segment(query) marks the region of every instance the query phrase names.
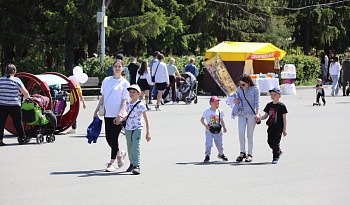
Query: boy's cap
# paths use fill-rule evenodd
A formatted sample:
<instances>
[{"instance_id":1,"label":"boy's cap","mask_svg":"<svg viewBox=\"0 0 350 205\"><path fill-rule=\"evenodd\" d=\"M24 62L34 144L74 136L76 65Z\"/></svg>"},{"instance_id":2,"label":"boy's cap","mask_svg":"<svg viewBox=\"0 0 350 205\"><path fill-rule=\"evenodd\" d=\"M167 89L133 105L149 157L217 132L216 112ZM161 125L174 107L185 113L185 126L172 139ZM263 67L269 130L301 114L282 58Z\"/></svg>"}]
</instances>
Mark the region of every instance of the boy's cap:
<instances>
[{"instance_id":1,"label":"boy's cap","mask_svg":"<svg viewBox=\"0 0 350 205\"><path fill-rule=\"evenodd\" d=\"M276 92L281 95L280 89L278 88L274 88L268 91L271 93L272 92Z\"/></svg>"},{"instance_id":2,"label":"boy's cap","mask_svg":"<svg viewBox=\"0 0 350 205\"><path fill-rule=\"evenodd\" d=\"M115 58L120 60L124 60L124 58L123 54L119 54L121 53L117 54Z\"/></svg>"},{"instance_id":3,"label":"boy's cap","mask_svg":"<svg viewBox=\"0 0 350 205\"><path fill-rule=\"evenodd\" d=\"M217 96L213 96L211 97L209 102L212 103L210 102L220 101L220 100Z\"/></svg>"},{"instance_id":4,"label":"boy's cap","mask_svg":"<svg viewBox=\"0 0 350 205\"><path fill-rule=\"evenodd\" d=\"M129 91L132 89L136 90L138 93L141 93L141 89L140 88L137 84L134 84L127 88L128 92Z\"/></svg>"}]
</instances>

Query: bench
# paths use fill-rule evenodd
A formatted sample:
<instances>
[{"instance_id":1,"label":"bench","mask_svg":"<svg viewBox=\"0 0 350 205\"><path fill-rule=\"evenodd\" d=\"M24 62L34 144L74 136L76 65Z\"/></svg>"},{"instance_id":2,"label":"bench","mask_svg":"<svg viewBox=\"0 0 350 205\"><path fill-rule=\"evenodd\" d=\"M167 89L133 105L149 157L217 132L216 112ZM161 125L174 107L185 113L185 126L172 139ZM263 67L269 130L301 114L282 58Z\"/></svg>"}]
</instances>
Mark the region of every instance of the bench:
<instances>
[{"instance_id":1,"label":"bench","mask_svg":"<svg viewBox=\"0 0 350 205\"><path fill-rule=\"evenodd\" d=\"M101 89L99 83L99 78L97 77L89 77L87 81L87 82L83 83L85 84L80 84L81 89L82 91L87 90L91 90L89 91L96 90L98 95L98 99L99 99L100 91Z\"/></svg>"}]
</instances>

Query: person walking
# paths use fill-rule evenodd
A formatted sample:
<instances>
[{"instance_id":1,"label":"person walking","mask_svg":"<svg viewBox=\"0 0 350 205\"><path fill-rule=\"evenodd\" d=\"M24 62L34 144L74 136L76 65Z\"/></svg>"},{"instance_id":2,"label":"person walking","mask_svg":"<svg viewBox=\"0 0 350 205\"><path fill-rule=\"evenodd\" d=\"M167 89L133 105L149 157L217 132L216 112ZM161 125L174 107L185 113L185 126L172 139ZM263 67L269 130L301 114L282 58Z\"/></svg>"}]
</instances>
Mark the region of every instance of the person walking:
<instances>
[{"instance_id":1,"label":"person walking","mask_svg":"<svg viewBox=\"0 0 350 205\"><path fill-rule=\"evenodd\" d=\"M259 102L260 92L258 87L254 83L251 78L248 74L243 74L239 81L240 85L237 92L241 99L234 99L234 103L238 105L241 101L242 109L238 116L238 125L240 148L240 154L235 161L240 162L245 158L245 162L252 162L253 142L253 136L256 124L260 122L260 111ZM248 142L248 155L246 155L246 150L245 141L246 137ZM247 129L247 134L245 133Z\"/></svg>"},{"instance_id":2,"label":"person walking","mask_svg":"<svg viewBox=\"0 0 350 205\"><path fill-rule=\"evenodd\" d=\"M338 84L339 80L339 78L341 67L338 61L339 61L339 57L337 56L336 55L333 59L332 64L331 62L329 71L330 73L329 80L331 77L333 82L332 84L333 86L331 94L333 96L338 95L339 88Z\"/></svg>"},{"instance_id":3,"label":"person walking","mask_svg":"<svg viewBox=\"0 0 350 205\"><path fill-rule=\"evenodd\" d=\"M142 132L143 128L142 121L145 121L146 127L146 139L148 143L151 139L150 130L150 125L146 111L147 110L144 104L140 101L138 99L141 93L139 86L134 84L128 88L130 97L130 101L126 102L126 109L129 114L122 119L125 121L125 132L127 143L128 153L130 165L126 172L131 172L136 175L140 174L140 148Z\"/></svg>"},{"instance_id":4,"label":"person walking","mask_svg":"<svg viewBox=\"0 0 350 205\"><path fill-rule=\"evenodd\" d=\"M132 63L130 63L128 67L130 79L130 83L131 85L136 84L136 78L137 72L140 66L137 62L137 58L133 57L135 58L132 58Z\"/></svg>"},{"instance_id":5,"label":"person walking","mask_svg":"<svg viewBox=\"0 0 350 205\"><path fill-rule=\"evenodd\" d=\"M120 60L116 60L113 64L113 76L106 77L102 82L101 91L102 96L94 113L93 117L98 117L98 113L101 106L104 105L105 113L104 117L105 123L105 129L106 139L108 144L111 148L111 159L109 163L107 163L106 172L112 172L116 171L114 162L117 157L119 169L124 165L124 159L127 153L123 150L120 150L118 140L120 132L122 128L121 123L122 119L126 114L125 107L127 101L129 97L129 93L127 89L130 85L126 79L121 76L121 74L124 69L124 63Z\"/></svg>"},{"instance_id":6,"label":"person walking","mask_svg":"<svg viewBox=\"0 0 350 205\"><path fill-rule=\"evenodd\" d=\"M152 109L148 107L149 97L149 92L150 88L153 84L151 77L150 72L147 61L143 60L145 61L142 61L141 65L137 72L136 78L136 82L139 87L140 87L142 95L145 95L145 105L148 111Z\"/></svg>"},{"instance_id":7,"label":"person walking","mask_svg":"<svg viewBox=\"0 0 350 205\"><path fill-rule=\"evenodd\" d=\"M176 101L176 82L175 75L176 73L178 77L181 78L181 76L178 71L176 66L175 65L175 59L173 58L171 58L168 65L167 66L168 73L170 82L170 86L167 87L163 95L161 100L164 102L164 100L167 96L169 93L171 87L172 95L173 106L178 104Z\"/></svg>"},{"instance_id":8,"label":"person walking","mask_svg":"<svg viewBox=\"0 0 350 205\"><path fill-rule=\"evenodd\" d=\"M150 70L151 75L152 73L153 64L157 62L158 60L158 56L160 53L159 51L155 51L153 55L153 59L151 59L149 64ZM148 104L152 104L152 101L150 101L154 98L152 97L153 95L154 86L153 85L150 87L149 94L149 100Z\"/></svg>"},{"instance_id":9,"label":"person walking","mask_svg":"<svg viewBox=\"0 0 350 205\"><path fill-rule=\"evenodd\" d=\"M192 74L196 77L196 79L199 74L199 72L196 66L195 65L195 60L194 58L190 58L189 62L190 63L186 65L183 71L183 73L188 72L192 73Z\"/></svg>"},{"instance_id":10,"label":"person walking","mask_svg":"<svg viewBox=\"0 0 350 205\"><path fill-rule=\"evenodd\" d=\"M320 66L321 74L321 78L323 82L325 82L327 77L327 73L328 61L328 56L326 59L326 55L324 51L322 51L320 57L321 68ZM327 68L326 66L327 64Z\"/></svg>"},{"instance_id":11,"label":"person walking","mask_svg":"<svg viewBox=\"0 0 350 205\"><path fill-rule=\"evenodd\" d=\"M29 94L21 80L15 76L17 70L14 64L9 64L5 69L5 75L0 78L0 146L4 146L6 145L3 141L5 124L9 114L10 115L14 126L18 135L18 141L20 144L24 144L30 141L30 138L26 138L24 128L22 122L21 103L19 95L21 92L25 98L29 99L30 98Z\"/></svg>"},{"instance_id":12,"label":"person walking","mask_svg":"<svg viewBox=\"0 0 350 205\"><path fill-rule=\"evenodd\" d=\"M169 85L169 77L167 67L165 63L161 61L165 60L164 59L164 55L163 54L159 54L158 57L158 62L153 64L152 72L152 76L156 77L155 78L155 85L158 93L157 94L157 103L155 107L157 111L160 111L161 110L159 106L161 101L162 95L163 93Z\"/></svg>"}]
</instances>

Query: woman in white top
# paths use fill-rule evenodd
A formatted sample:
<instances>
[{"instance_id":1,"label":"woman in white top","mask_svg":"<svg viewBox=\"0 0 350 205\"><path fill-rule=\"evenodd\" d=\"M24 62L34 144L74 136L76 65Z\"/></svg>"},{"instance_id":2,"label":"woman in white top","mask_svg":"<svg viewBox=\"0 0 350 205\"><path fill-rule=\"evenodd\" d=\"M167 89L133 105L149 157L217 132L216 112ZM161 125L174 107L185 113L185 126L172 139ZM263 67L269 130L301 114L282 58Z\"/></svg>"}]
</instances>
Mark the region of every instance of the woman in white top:
<instances>
[{"instance_id":1,"label":"woman in white top","mask_svg":"<svg viewBox=\"0 0 350 205\"><path fill-rule=\"evenodd\" d=\"M339 88L338 85L339 77L341 68L339 62L339 57L335 56L332 62L331 62L329 71L330 73L329 79L332 78L333 84L333 88L331 94L332 96L337 95L338 95Z\"/></svg>"},{"instance_id":2,"label":"woman in white top","mask_svg":"<svg viewBox=\"0 0 350 205\"><path fill-rule=\"evenodd\" d=\"M158 58L158 62L154 63L152 69L152 76L156 77L155 78L155 82L156 88L158 92L157 97L157 104L155 107L157 111L159 110L160 112L160 108L159 107L163 92L164 92L169 85L169 79L167 67L165 63L163 62L164 56L163 54L159 54L157 58Z\"/></svg>"},{"instance_id":3,"label":"woman in white top","mask_svg":"<svg viewBox=\"0 0 350 205\"><path fill-rule=\"evenodd\" d=\"M167 66L170 83L170 86L167 87L162 97L162 99L165 99L169 93L170 88L171 86L172 94L172 98L173 104L179 104L176 101L176 82L175 75L176 73L178 77L181 78L181 77L177 68L174 64L175 64L175 59L173 58L171 58L168 65Z\"/></svg>"},{"instance_id":4,"label":"woman in white top","mask_svg":"<svg viewBox=\"0 0 350 205\"><path fill-rule=\"evenodd\" d=\"M108 143L111 148L111 159L107 166L106 171L110 172L117 171L114 164L116 157L118 160L118 167L122 167L124 164L124 159L127 153L123 150L119 150L119 146L118 139L121 129L121 120L126 114L125 110L126 102L129 97L129 93L127 89L130 85L128 81L121 75L124 70L124 63L120 60L116 60L113 65L113 76L106 77L102 82L101 91L102 96L101 97L98 105L94 113L94 117L98 117L97 114L101 105L104 105L105 109L105 131L106 139Z\"/></svg>"},{"instance_id":5,"label":"woman in white top","mask_svg":"<svg viewBox=\"0 0 350 205\"><path fill-rule=\"evenodd\" d=\"M141 96L145 95L145 103L147 110L151 110L148 106L149 98L149 94L150 86L153 85L152 79L151 78L150 71L148 66L148 62L144 60L145 61L142 61L141 65L137 72L136 78L136 82L139 86L141 90Z\"/></svg>"}]
</instances>

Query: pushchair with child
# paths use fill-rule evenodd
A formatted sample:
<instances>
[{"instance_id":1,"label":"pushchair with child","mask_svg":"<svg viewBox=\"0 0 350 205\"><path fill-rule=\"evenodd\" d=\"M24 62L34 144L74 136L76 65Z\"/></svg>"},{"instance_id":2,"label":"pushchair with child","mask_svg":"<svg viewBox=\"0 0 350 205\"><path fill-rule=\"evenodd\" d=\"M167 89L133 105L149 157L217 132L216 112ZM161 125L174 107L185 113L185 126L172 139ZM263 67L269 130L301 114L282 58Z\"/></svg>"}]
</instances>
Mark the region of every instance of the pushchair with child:
<instances>
[{"instance_id":1,"label":"pushchair with child","mask_svg":"<svg viewBox=\"0 0 350 205\"><path fill-rule=\"evenodd\" d=\"M198 102L197 94L198 82L193 74L189 72L185 72L182 76L184 80L182 81L180 81L180 86L177 102L182 101L183 101L187 104L190 104L193 100L195 104Z\"/></svg>"},{"instance_id":2,"label":"pushchair with child","mask_svg":"<svg viewBox=\"0 0 350 205\"><path fill-rule=\"evenodd\" d=\"M55 137L54 133L57 125L57 121L56 117L51 110L46 110L49 103L48 97L43 96L36 94L30 99L26 99L22 104L22 111L23 121L25 124L25 128L26 136L30 138L36 138L36 142L39 144L43 143L44 139L44 135L46 135L46 142L50 143L55 141Z\"/></svg>"}]
</instances>

